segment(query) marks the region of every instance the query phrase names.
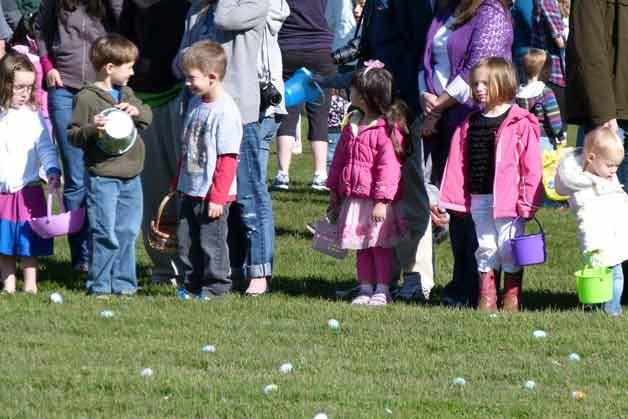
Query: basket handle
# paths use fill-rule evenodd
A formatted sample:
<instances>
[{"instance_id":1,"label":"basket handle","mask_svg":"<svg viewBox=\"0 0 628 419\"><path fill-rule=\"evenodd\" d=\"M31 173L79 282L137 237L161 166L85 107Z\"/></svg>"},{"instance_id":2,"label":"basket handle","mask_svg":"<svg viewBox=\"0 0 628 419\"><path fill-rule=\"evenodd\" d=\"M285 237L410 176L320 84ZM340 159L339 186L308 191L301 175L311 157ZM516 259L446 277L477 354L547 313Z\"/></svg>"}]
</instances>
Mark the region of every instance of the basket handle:
<instances>
[{"instance_id":1,"label":"basket handle","mask_svg":"<svg viewBox=\"0 0 628 419\"><path fill-rule=\"evenodd\" d=\"M509 236L508 236L512 241L512 229L517 220L522 219L524 219L523 218L519 216L518 215L512 223L511 223L509 231ZM533 219L537 224L539 228L541 234L544 234L544 230L543 230L542 226L536 217L535 215L533 218ZM524 228L525 230L525 226L524 224Z\"/></svg>"},{"instance_id":2,"label":"basket handle","mask_svg":"<svg viewBox=\"0 0 628 419\"><path fill-rule=\"evenodd\" d=\"M175 191L171 191L163 198L158 208L155 221L155 228L159 229L159 225L161 220L163 211L168 202L174 197L176 193Z\"/></svg>"},{"instance_id":3,"label":"basket handle","mask_svg":"<svg viewBox=\"0 0 628 419\"><path fill-rule=\"evenodd\" d=\"M56 196L59 204L60 212L66 212L64 205L60 188L54 188L54 193L51 188L49 188L47 194L47 216L50 217L52 216L52 212L53 204L52 206L53 195Z\"/></svg>"}]
</instances>

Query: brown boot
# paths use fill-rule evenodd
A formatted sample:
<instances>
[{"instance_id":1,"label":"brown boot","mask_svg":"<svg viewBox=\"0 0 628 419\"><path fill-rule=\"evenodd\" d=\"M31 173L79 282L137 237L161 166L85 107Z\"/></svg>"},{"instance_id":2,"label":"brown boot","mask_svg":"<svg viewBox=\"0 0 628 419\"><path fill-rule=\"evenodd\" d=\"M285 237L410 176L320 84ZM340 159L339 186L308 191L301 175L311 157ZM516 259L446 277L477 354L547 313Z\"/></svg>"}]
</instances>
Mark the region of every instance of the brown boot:
<instances>
[{"instance_id":1,"label":"brown boot","mask_svg":"<svg viewBox=\"0 0 628 419\"><path fill-rule=\"evenodd\" d=\"M522 282L523 270L516 273L504 273L504 290L502 302L503 304L503 311L508 312L518 312L519 310L520 298L522 286Z\"/></svg>"},{"instance_id":2,"label":"brown boot","mask_svg":"<svg viewBox=\"0 0 628 419\"><path fill-rule=\"evenodd\" d=\"M480 296L478 304L478 308L480 311L491 312L495 312L497 309L497 294L495 282L495 272L492 270L488 272L479 272L480 288Z\"/></svg>"}]
</instances>

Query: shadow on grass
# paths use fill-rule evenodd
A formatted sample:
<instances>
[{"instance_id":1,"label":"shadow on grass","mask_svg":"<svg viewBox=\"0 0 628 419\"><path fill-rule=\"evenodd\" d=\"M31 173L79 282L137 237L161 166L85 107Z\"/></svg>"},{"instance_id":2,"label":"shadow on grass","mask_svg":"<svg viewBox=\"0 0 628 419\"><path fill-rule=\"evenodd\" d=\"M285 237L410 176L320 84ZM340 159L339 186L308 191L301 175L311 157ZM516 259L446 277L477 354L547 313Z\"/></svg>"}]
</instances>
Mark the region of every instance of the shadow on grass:
<instances>
[{"instance_id":1,"label":"shadow on grass","mask_svg":"<svg viewBox=\"0 0 628 419\"><path fill-rule=\"evenodd\" d=\"M338 290L350 289L356 285L355 279L338 280L319 277L313 277L297 278L282 276L273 276L272 281L272 291L276 293L280 293L295 297L318 298L322 298L336 300L335 292Z\"/></svg>"}]
</instances>

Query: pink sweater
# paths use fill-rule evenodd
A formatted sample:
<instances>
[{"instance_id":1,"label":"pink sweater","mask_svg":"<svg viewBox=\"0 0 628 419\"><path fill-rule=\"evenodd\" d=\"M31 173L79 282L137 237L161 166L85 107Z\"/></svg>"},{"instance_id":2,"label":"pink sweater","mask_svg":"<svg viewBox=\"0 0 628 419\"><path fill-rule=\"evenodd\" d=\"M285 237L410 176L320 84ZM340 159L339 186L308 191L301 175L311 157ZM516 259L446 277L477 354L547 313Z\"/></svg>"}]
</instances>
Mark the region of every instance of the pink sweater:
<instances>
[{"instance_id":1,"label":"pink sweater","mask_svg":"<svg viewBox=\"0 0 628 419\"><path fill-rule=\"evenodd\" d=\"M344 128L335 152L328 176L327 186L340 197L367 198L378 200L397 201L401 196L400 182L401 178L401 163L395 153L392 142L386 131L386 123L384 119L380 119L365 127L361 126L358 131L358 123L362 116L361 112L354 112L350 115L349 122ZM395 127L395 135L402 146L403 138L399 130Z\"/></svg>"},{"instance_id":2,"label":"pink sweater","mask_svg":"<svg viewBox=\"0 0 628 419\"><path fill-rule=\"evenodd\" d=\"M536 116L513 104L506 118L496 133L495 158L495 175L493 188L494 204L494 218L519 216L527 219L532 218L537 210L542 197L542 163L539 142L540 130ZM468 165L467 148L469 121L468 117L463 124L457 128L453 136L450 151L441 186L440 207L463 213L469 213L471 201L468 172L473 169Z\"/></svg>"}]
</instances>

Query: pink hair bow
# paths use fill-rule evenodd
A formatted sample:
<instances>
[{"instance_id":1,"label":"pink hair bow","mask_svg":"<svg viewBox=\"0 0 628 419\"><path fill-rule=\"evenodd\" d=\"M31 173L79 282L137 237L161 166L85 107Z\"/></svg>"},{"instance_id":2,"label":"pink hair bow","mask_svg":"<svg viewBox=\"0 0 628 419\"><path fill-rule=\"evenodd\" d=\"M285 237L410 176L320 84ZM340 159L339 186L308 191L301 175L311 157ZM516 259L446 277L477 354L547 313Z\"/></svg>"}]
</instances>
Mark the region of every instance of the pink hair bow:
<instances>
[{"instance_id":1,"label":"pink hair bow","mask_svg":"<svg viewBox=\"0 0 628 419\"><path fill-rule=\"evenodd\" d=\"M369 60L364 63L366 69L364 73L365 74L372 69L382 69L385 67L384 63L379 60L375 59L376 60Z\"/></svg>"}]
</instances>

